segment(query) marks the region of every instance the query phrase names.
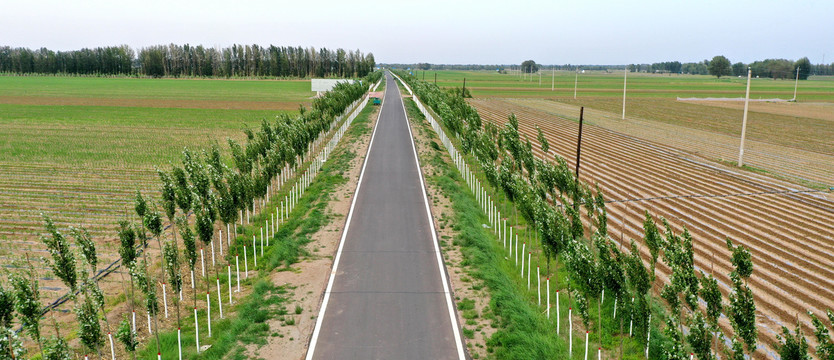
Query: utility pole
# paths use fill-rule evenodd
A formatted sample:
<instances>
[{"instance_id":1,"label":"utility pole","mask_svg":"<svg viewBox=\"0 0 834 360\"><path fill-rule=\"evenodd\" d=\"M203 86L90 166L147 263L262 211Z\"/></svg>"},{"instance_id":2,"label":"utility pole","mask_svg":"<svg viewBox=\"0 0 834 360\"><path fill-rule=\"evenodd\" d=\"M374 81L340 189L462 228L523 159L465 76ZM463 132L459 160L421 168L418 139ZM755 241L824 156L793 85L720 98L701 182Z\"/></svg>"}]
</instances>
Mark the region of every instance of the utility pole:
<instances>
[{"instance_id":1,"label":"utility pole","mask_svg":"<svg viewBox=\"0 0 834 360\"><path fill-rule=\"evenodd\" d=\"M463 81L463 85L462 92L461 96L465 98L465 92L466 80L464 76Z\"/></svg>"},{"instance_id":2,"label":"utility pole","mask_svg":"<svg viewBox=\"0 0 834 360\"><path fill-rule=\"evenodd\" d=\"M577 95L577 90L578 80L579 68L577 68L575 72L575 83L574 98L576 101Z\"/></svg>"},{"instance_id":3,"label":"utility pole","mask_svg":"<svg viewBox=\"0 0 834 360\"><path fill-rule=\"evenodd\" d=\"M623 100L622 119L625 120L626 99L627 79L628 69L628 68L627 64L624 73L624 83Z\"/></svg>"},{"instance_id":4,"label":"utility pole","mask_svg":"<svg viewBox=\"0 0 834 360\"><path fill-rule=\"evenodd\" d=\"M434 83L436 86L437 82L437 74L435 71L434 76Z\"/></svg>"},{"instance_id":5,"label":"utility pole","mask_svg":"<svg viewBox=\"0 0 834 360\"><path fill-rule=\"evenodd\" d=\"M751 78L752 74L752 70L748 67L748 75L746 93L744 107L743 120L741 137L738 163L738 167L743 167L743 161L744 147L747 119L749 103L750 87Z\"/></svg>"},{"instance_id":6,"label":"utility pole","mask_svg":"<svg viewBox=\"0 0 834 360\"><path fill-rule=\"evenodd\" d=\"M575 186L578 190L579 186L579 177L581 149L581 145L582 129L583 121L584 107L580 108L579 126L579 130L577 144L576 162L575 177ZM579 209L579 202L574 198L574 208L577 212Z\"/></svg>"},{"instance_id":7,"label":"utility pole","mask_svg":"<svg viewBox=\"0 0 834 360\"><path fill-rule=\"evenodd\" d=\"M798 85L798 79L800 68L801 67L797 67L795 85L795 89L793 99L794 102L796 102L797 93Z\"/></svg>"},{"instance_id":8,"label":"utility pole","mask_svg":"<svg viewBox=\"0 0 834 360\"><path fill-rule=\"evenodd\" d=\"M576 162L576 167L575 172L576 180L578 183L580 166L581 144L582 132L584 113L584 106L580 108L579 126L579 130L577 143Z\"/></svg>"}]
</instances>

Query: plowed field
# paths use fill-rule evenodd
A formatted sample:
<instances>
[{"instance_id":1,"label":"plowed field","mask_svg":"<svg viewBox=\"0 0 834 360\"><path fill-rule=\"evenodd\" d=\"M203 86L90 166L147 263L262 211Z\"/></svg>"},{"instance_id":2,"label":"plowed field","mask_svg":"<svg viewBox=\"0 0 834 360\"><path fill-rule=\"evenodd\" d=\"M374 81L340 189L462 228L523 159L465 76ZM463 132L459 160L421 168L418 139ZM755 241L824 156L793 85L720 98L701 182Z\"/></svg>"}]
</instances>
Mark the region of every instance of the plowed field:
<instances>
[{"instance_id":1,"label":"plowed field","mask_svg":"<svg viewBox=\"0 0 834 360\"><path fill-rule=\"evenodd\" d=\"M834 224L831 219L834 214L834 195L805 188L758 174L738 171L697 158L674 148L587 124L583 129L580 177L584 180L598 183L609 202L609 232L614 238L642 239L643 212L648 209L653 215L668 219L677 232L685 225L694 236L695 268L708 273L713 269L726 298L730 281L728 275L732 268L725 242L726 237L751 249L755 265L749 285L754 292L758 309L759 349L755 358L765 358L774 353L772 345L783 324L792 329L797 313L807 335L811 333L807 310L820 315L826 310L834 307ZM499 100L474 100L470 103L476 107L483 119L503 124L511 112L518 116L521 131L527 134L538 152L535 125L542 127L554 152L566 158L571 167L575 166L577 123L541 111ZM671 270L663 265L658 265L658 279L664 283ZM649 255L647 248L642 246L643 257L648 261ZM725 317L721 324L726 330L730 326Z\"/></svg>"}]
</instances>

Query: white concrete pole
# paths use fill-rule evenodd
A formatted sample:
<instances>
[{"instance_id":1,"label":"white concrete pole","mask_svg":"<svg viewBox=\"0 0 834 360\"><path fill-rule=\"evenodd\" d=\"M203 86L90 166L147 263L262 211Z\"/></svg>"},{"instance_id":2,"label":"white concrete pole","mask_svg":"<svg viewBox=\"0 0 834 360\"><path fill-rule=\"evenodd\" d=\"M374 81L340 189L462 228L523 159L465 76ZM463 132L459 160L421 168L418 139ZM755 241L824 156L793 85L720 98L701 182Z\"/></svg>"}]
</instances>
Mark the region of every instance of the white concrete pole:
<instances>
[{"instance_id":1,"label":"white concrete pole","mask_svg":"<svg viewBox=\"0 0 834 360\"><path fill-rule=\"evenodd\" d=\"M576 101L577 95L578 79L579 69L576 69L575 80L574 98Z\"/></svg>"},{"instance_id":2,"label":"white concrete pole","mask_svg":"<svg viewBox=\"0 0 834 360\"><path fill-rule=\"evenodd\" d=\"M625 117L626 101L627 79L628 69L627 66L624 72L624 82L623 101L622 118L624 121Z\"/></svg>"},{"instance_id":3,"label":"white concrete pole","mask_svg":"<svg viewBox=\"0 0 834 360\"><path fill-rule=\"evenodd\" d=\"M794 95L792 100L795 102L796 101L798 85L798 78L800 69L801 68L797 67L795 84L795 88Z\"/></svg>"},{"instance_id":4,"label":"white concrete pole","mask_svg":"<svg viewBox=\"0 0 834 360\"><path fill-rule=\"evenodd\" d=\"M744 142L745 144L746 129L748 113L749 103L750 87L752 74L752 70L748 67L748 77L746 91L744 107L742 129L739 153L738 167L743 167Z\"/></svg>"}]
</instances>

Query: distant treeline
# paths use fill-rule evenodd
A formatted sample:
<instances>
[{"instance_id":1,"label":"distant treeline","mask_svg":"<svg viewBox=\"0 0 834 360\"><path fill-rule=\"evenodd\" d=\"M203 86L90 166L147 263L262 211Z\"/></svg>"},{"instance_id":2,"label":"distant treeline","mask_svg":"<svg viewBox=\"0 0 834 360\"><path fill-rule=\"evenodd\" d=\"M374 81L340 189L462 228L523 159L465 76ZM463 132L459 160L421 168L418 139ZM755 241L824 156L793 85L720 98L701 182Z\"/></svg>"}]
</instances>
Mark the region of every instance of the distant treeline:
<instances>
[{"instance_id":1,"label":"distant treeline","mask_svg":"<svg viewBox=\"0 0 834 360\"><path fill-rule=\"evenodd\" d=\"M23 48L0 47L0 72L22 74L130 75L161 77L363 77L376 66L373 53L364 54L358 50L353 51L340 49L313 48L248 45L235 45L223 48L171 44L146 47L135 50L126 45L109 47L87 48L69 51L55 51L44 48L34 50Z\"/></svg>"},{"instance_id":2,"label":"distant treeline","mask_svg":"<svg viewBox=\"0 0 834 360\"><path fill-rule=\"evenodd\" d=\"M748 66L752 71L752 76L756 77L782 79L793 79L796 74L796 69L800 68L800 79L809 75L834 75L834 64L826 65L822 64L812 65L807 57L794 61L783 59L769 59L758 61L748 64L738 62L731 64L731 75L736 76L746 76ZM676 61L647 64L631 64L628 66L630 71L634 71L654 73L679 73L688 74L709 75L708 69L710 60L703 60L702 62L694 63L683 63Z\"/></svg>"},{"instance_id":3,"label":"distant treeline","mask_svg":"<svg viewBox=\"0 0 834 360\"><path fill-rule=\"evenodd\" d=\"M801 68L800 77L805 74L814 75L834 75L834 63L828 65L822 64L812 65L806 57L795 61L780 59L768 59L747 64L738 62L731 65L732 76L746 76L748 65L751 69L753 77L793 79L797 67ZM709 75L709 59L699 62L682 63L678 61L661 62L650 64L608 65L547 65L537 64L537 70L573 70L578 68L583 70L600 71L622 70L626 67L633 72ZM432 70L484 70L505 72L508 70L519 69L521 64L469 65L416 63L418 64L379 64L382 66L401 69Z\"/></svg>"},{"instance_id":4,"label":"distant treeline","mask_svg":"<svg viewBox=\"0 0 834 360\"><path fill-rule=\"evenodd\" d=\"M485 70L505 72L508 70L520 70L521 64L496 64L490 65L468 64L431 64L427 63L407 64L401 64L387 63L378 65L389 68L400 69L433 70L462 70L466 71ZM537 64L539 70L549 70L553 69L560 70L573 70L579 67L588 70L604 70L623 69L626 65L573 65L569 64L561 65L547 65Z\"/></svg>"}]
</instances>

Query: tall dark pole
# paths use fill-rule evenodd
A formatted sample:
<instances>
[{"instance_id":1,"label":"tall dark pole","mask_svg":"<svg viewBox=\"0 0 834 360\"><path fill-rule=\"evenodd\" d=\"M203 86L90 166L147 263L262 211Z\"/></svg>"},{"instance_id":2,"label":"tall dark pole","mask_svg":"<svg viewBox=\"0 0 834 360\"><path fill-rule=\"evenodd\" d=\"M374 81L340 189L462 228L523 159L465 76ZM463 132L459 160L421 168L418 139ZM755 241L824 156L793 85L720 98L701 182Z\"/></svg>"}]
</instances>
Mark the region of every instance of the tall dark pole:
<instances>
[{"instance_id":1,"label":"tall dark pole","mask_svg":"<svg viewBox=\"0 0 834 360\"><path fill-rule=\"evenodd\" d=\"M435 86L437 83L437 73L435 72L434 81Z\"/></svg>"},{"instance_id":2,"label":"tall dark pole","mask_svg":"<svg viewBox=\"0 0 834 360\"><path fill-rule=\"evenodd\" d=\"M422 79L424 82L425 78L425 70L423 72Z\"/></svg>"},{"instance_id":3,"label":"tall dark pole","mask_svg":"<svg viewBox=\"0 0 834 360\"><path fill-rule=\"evenodd\" d=\"M466 80L464 76L463 80L462 97L465 97L465 92Z\"/></svg>"},{"instance_id":4,"label":"tall dark pole","mask_svg":"<svg viewBox=\"0 0 834 360\"><path fill-rule=\"evenodd\" d=\"M579 180L580 159L581 151L581 147L582 129L583 123L584 107L580 107L579 127L579 131L577 144L576 161L576 166L575 173L577 184Z\"/></svg>"},{"instance_id":5,"label":"tall dark pole","mask_svg":"<svg viewBox=\"0 0 834 360\"><path fill-rule=\"evenodd\" d=\"M575 182L574 199L573 206L575 211L579 211L579 175L580 163L581 147L582 127L583 123L584 107L580 107L579 127L579 131L577 145L576 159Z\"/></svg>"}]
</instances>

